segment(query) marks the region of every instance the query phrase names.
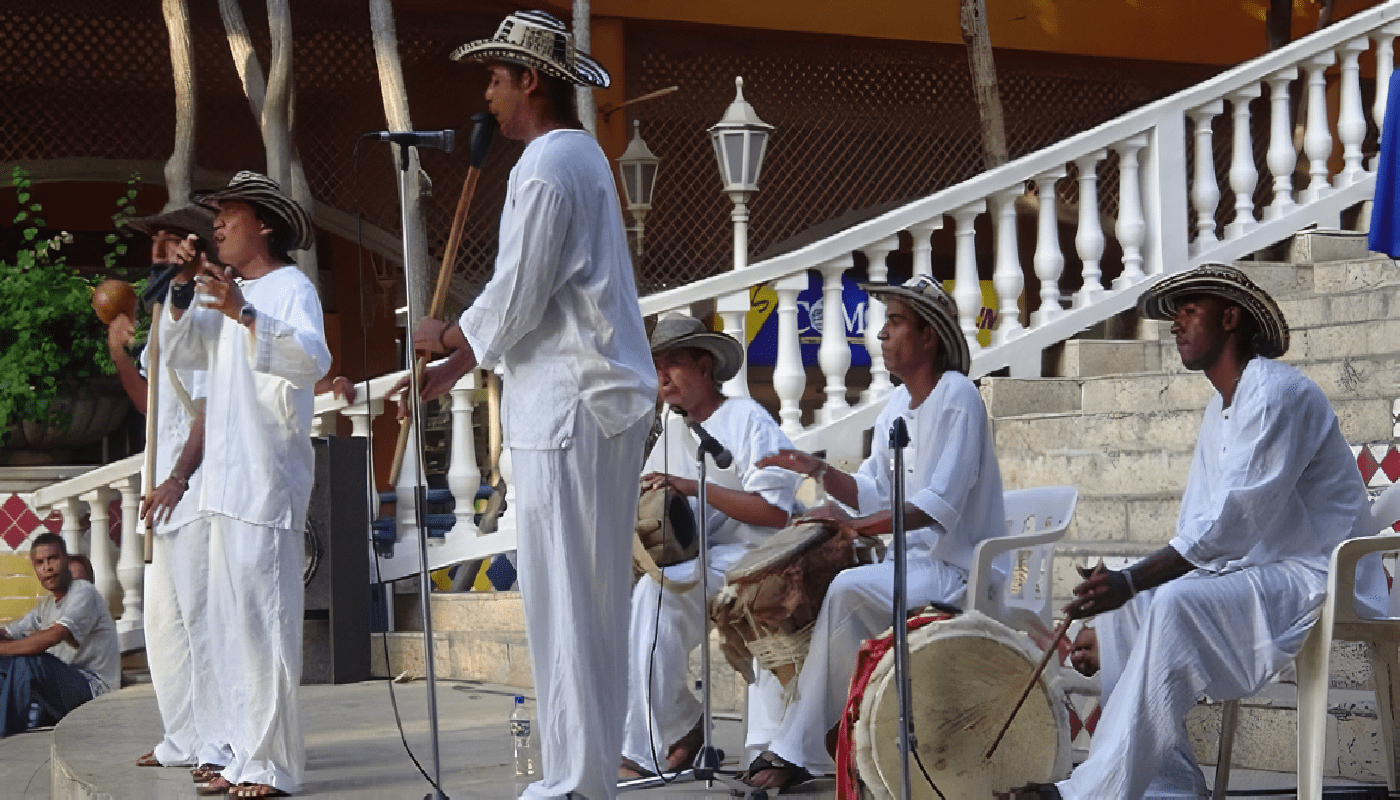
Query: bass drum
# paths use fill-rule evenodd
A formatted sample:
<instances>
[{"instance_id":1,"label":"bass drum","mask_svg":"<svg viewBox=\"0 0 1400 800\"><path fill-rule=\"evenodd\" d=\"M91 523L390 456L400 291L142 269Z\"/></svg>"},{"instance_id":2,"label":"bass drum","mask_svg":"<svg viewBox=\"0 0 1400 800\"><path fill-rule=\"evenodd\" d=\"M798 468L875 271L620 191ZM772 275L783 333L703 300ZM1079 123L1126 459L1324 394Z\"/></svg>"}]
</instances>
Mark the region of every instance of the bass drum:
<instances>
[{"instance_id":1,"label":"bass drum","mask_svg":"<svg viewBox=\"0 0 1400 800\"><path fill-rule=\"evenodd\" d=\"M946 798L990 798L994 793L1032 782L1050 782L1068 777L1071 767L1068 711L1056 664L1050 664L1031 692L990 761L983 757L1008 717L1042 655L1027 636L979 613L970 612L953 617L936 618L909 634L912 711L917 750L928 779L913 758L910 764L912 796L921 800L938 798L929 784L930 778ZM859 716L854 725L854 755L863 795L882 800L899 797L901 776L898 748L898 694L894 679L894 655L891 647L878 663L863 690Z\"/></svg>"}]
</instances>

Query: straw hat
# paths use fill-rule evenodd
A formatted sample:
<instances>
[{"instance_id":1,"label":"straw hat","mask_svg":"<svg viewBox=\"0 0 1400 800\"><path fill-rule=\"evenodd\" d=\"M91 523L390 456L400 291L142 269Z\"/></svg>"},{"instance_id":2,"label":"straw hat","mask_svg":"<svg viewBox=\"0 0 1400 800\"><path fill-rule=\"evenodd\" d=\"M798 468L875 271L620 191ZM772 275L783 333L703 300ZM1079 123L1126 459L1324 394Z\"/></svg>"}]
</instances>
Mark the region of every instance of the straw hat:
<instances>
[{"instance_id":1,"label":"straw hat","mask_svg":"<svg viewBox=\"0 0 1400 800\"><path fill-rule=\"evenodd\" d=\"M946 357L947 368L967 375L970 369L971 356L967 342L958 320L958 310L954 300L937 281L926 275L917 275L901 285L881 284L861 284L861 288L877 299L892 297L904 301L934 328Z\"/></svg>"},{"instance_id":2,"label":"straw hat","mask_svg":"<svg viewBox=\"0 0 1400 800\"><path fill-rule=\"evenodd\" d=\"M214 215L208 208L196 205L187 205L155 215L133 218L127 223L132 227L152 237L161 230L182 232L195 234L207 242L212 242Z\"/></svg>"},{"instance_id":3,"label":"straw hat","mask_svg":"<svg viewBox=\"0 0 1400 800\"><path fill-rule=\"evenodd\" d=\"M543 11L528 10L512 13L500 25L492 38L469 42L456 49L449 57L455 61L467 58L478 61L499 60L536 68L541 72L574 84L605 88L610 85L610 75L602 65L590 56L574 49L572 36L560 20Z\"/></svg>"},{"instance_id":4,"label":"straw hat","mask_svg":"<svg viewBox=\"0 0 1400 800\"><path fill-rule=\"evenodd\" d=\"M1170 275L1158 281L1140 297L1138 307L1143 316L1155 320L1170 321L1175 318L1178 299L1192 295L1207 294L1221 297L1242 307L1256 322L1258 329L1255 345L1257 354L1269 358L1278 358L1288 351L1290 337L1288 325L1283 314L1274 300L1239 269L1223 263L1207 263L1190 270Z\"/></svg>"},{"instance_id":5,"label":"straw hat","mask_svg":"<svg viewBox=\"0 0 1400 800\"><path fill-rule=\"evenodd\" d=\"M313 246L315 239L314 224L309 214L295 201L283 192L275 181L262 174L245 170L237 173L225 188L210 192L196 192L191 194L191 199L200 206L216 210L218 201L238 200L255 205L271 213L275 218L273 227L280 227L287 238L287 250L306 250Z\"/></svg>"},{"instance_id":6,"label":"straw hat","mask_svg":"<svg viewBox=\"0 0 1400 800\"><path fill-rule=\"evenodd\" d=\"M713 355L715 363L713 379L724 382L735 376L743 362L744 348L737 340L726 334L709 330L697 319L677 313L665 316L658 321L651 335L650 348L653 355L675 348L697 348L705 350Z\"/></svg>"}]
</instances>

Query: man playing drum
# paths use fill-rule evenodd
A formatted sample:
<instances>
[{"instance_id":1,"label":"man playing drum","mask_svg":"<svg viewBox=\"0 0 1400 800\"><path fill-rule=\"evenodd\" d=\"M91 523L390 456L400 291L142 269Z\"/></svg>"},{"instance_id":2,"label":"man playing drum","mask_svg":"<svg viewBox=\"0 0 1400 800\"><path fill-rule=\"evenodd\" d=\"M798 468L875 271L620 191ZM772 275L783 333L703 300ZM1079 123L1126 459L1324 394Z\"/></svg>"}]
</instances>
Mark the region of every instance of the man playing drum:
<instances>
[{"instance_id":1,"label":"man playing drum","mask_svg":"<svg viewBox=\"0 0 1400 800\"><path fill-rule=\"evenodd\" d=\"M833 503L815 510L807 517L840 522L844 536L888 534L892 529L889 432L896 417L905 418L911 440L905 454L906 518L908 533L908 602L911 608L936 601L961 602L975 544L1005 532L1002 484L990 424L979 392L966 376L971 360L953 300L933 279L920 275L901 285L865 285L867 292L887 303L887 320L879 336L887 369L904 383L892 393L875 424L870 455L854 475L831 469L820 458L790 449L760 461L759 466L780 466L815 478L832 497L863 515L853 519ZM861 642L891 627L894 567L892 553L881 563L849 569L839 574L829 588L816 621L809 652L799 674L795 699L789 704L767 750L751 764L746 778L753 786L785 787L809 778L812 771L831 771L827 732L840 720Z\"/></svg>"},{"instance_id":2,"label":"man playing drum","mask_svg":"<svg viewBox=\"0 0 1400 800\"><path fill-rule=\"evenodd\" d=\"M663 432L643 468L642 489L667 486L689 498L698 521L696 455L698 443L686 423L696 422L733 454L733 464L723 471L710 464L707 472L708 592L711 597L723 587L725 572L754 546L787 524L799 478L790 471L774 467L760 468L756 462L793 446L767 411L749 398L725 398L719 384L735 375L743 361L743 349L738 341L722 333L708 331L699 320L677 314L660 319L649 340L659 382L659 397L674 410L665 416ZM664 587L649 575L642 575L634 589L631 604L629 688L621 777L628 778L689 766L703 740L700 703L688 684L689 652L700 646L705 628L706 600L699 585L698 558L663 567ZM775 680L760 685L776 687Z\"/></svg>"},{"instance_id":3,"label":"man playing drum","mask_svg":"<svg viewBox=\"0 0 1400 800\"><path fill-rule=\"evenodd\" d=\"M1253 694L1300 651L1324 598L1330 552L1344 539L1369 533L1367 496L1353 456L1325 394L1297 369L1274 360L1287 352L1289 327L1274 300L1240 271L1224 264L1208 264L1161 280L1142 297L1138 310L1149 319L1170 320L1184 366L1204 373L1218 391L1207 403L1173 539L1168 545L1127 570L1095 572L1076 588L1066 614L1077 619L1113 611L1096 625L1105 704L1089 759L1058 785L1038 785L1015 791L1014 798L1077 798L1203 797L1209 793L1186 737L1183 721L1202 693L1224 701ZM1385 597L1383 577L1379 569L1366 571L1359 595Z\"/></svg>"}]
</instances>

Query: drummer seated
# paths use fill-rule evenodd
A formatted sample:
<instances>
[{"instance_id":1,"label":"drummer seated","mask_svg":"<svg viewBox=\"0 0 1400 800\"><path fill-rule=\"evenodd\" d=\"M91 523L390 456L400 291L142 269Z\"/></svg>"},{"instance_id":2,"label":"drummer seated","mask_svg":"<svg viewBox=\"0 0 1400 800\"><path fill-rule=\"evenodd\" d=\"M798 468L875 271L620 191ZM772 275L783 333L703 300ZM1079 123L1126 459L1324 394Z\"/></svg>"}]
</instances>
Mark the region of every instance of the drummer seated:
<instances>
[{"instance_id":1,"label":"drummer seated","mask_svg":"<svg viewBox=\"0 0 1400 800\"><path fill-rule=\"evenodd\" d=\"M887 320L879 335L886 367L903 384L892 392L875 424L870 455L855 474L847 474L806 453L788 449L758 463L788 469L819 481L829 495L862 515L854 518L832 503L807 513L807 518L836 521L846 536L889 534L893 524L890 431L895 419L904 418L911 441L904 453L906 503L902 509L907 530L907 605L910 609L936 601L962 605L975 545L1003 533L1005 525L1001 480L990 424L981 396L966 375L971 361L953 300L933 279L919 276L900 286L880 284L863 287L886 303ZM767 748L751 764L745 778L752 786L783 788L832 769L833 729L841 717L859 649L864 641L892 627L894 552L888 553L884 562L845 570L831 583L814 626L810 648L797 679L795 699L787 706Z\"/></svg>"},{"instance_id":2,"label":"drummer seated","mask_svg":"<svg viewBox=\"0 0 1400 800\"><path fill-rule=\"evenodd\" d=\"M748 398L725 398L719 384L735 375L743 361L743 348L735 338L708 330L699 320L676 314L659 320L650 341L658 378L660 399L671 407L664 415L663 431L643 467L642 489L667 486L690 499L691 510L699 521L697 457L698 441L686 423L696 422L733 454L733 463L724 470L708 464L706 528L709 542L708 592L711 597L723 587L725 571L770 534L786 526L800 478L785 469L758 466L759 459L793 446L765 409ZM643 574L633 591L630 627L629 693L620 778L633 778L689 766L703 741L701 726L702 708L688 677L690 652L701 644L706 629L707 598L698 584L699 562L695 559L661 567L664 586Z\"/></svg>"}]
</instances>

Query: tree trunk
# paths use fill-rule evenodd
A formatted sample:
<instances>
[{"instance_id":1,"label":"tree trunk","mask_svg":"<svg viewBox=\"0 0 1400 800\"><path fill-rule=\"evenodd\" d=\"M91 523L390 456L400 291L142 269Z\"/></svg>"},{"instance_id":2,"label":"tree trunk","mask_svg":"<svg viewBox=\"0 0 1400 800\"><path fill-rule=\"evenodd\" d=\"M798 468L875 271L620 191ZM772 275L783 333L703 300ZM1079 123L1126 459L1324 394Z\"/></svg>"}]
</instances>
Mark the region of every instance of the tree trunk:
<instances>
[{"instance_id":1,"label":"tree trunk","mask_svg":"<svg viewBox=\"0 0 1400 800\"><path fill-rule=\"evenodd\" d=\"M168 193L168 198L163 211L171 211L187 204L191 188L196 112L195 80L188 9L185 0L163 0L162 7L170 42L171 61L174 81L176 121L174 149L164 168L164 175Z\"/></svg>"},{"instance_id":2,"label":"tree trunk","mask_svg":"<svg viewBox=\"0 0 1400 800\"><path fill-rule=\"evenodd\" d=\"M990 41L985 0L961 0L960 22L963 40L968 50L975 93L981 124L985 166L991 169L1006 163L1008 159L1004 119Z\"/></svg>"}]
</instances>

